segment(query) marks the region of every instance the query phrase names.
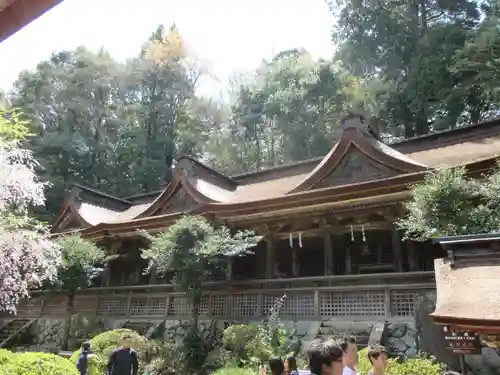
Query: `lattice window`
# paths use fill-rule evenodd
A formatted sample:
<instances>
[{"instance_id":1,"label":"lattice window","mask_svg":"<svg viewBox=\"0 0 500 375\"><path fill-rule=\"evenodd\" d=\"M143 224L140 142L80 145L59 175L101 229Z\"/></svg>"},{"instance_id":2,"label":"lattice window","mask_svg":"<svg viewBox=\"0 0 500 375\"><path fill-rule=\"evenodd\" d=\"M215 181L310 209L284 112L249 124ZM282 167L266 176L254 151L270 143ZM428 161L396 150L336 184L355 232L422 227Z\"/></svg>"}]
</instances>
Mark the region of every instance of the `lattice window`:
<instances>
[{"instance_id":1,"label":"lattice window","mask_svg":"<svg viewBox=\"0 0 500 375\"><path fill-rule=\"evenodd\" d=\"M74 311L81 314L86 315L94 315L97 302L97 297L93 296L81 295L77 295L74 300L73 307Z\"/></svg>"},{"instance_id":2,"label":"lattice window","mask_svg":"<svg viewBox=\"0 0 500 375\"><path fill-rule=\"evenodd\" d=\"M315 315L314 294L312 293L307 293L287 294L283 305L280 310L280 316L299 317L307 317ZM275 295L265 294L263 297L263 315L269 315L277 300L283 296L281 295Z\"/></svg>"},{"instance_id":3,"label":"lattice window","mask_svg":"<svg viewBox=\"0 0 500 375\"><path fill-rule=\"evenodd\" d=\"M391 293L391 310L392 315L397 316L412 316L414 312L416 304L421 297L421 292L413 290L392 290Z\"/></svg>"},{"instance_id":4,"label":"lattice window","mask_svg":"<svg viewBox=\"0 0 500 375\"><path fill-rule=\"evenodd\" d=\"M17 316L20 317L36 317L41 315L42 309L42 300L38 298L33 298L35 299L24 299L22 300L17 308Z\"/></svg>"},{"instance_id":5,"label":"lattice window","mask_svg":"<svg viewBox=\"0 0 500 375\"><path fill-rule=\"evenodd\" d=\"M228 296L224 295L214 295L213 298L213 305L212 310L213 308L212 314L213 316L222 317L228 316Z\"/></svg>"},{"instance_id":6,"label":"lattice window","mask_svg":"<svg viewBox=\"0 0 500 375\"><path fill-rule=\"evenodd\" d=\"M55 297L53 298L48 298L44 300L43 309L43 314L50 316L63 316L66 314L68 298L64 297Z\"/></svg>"},{"instance_id":7,"label":"lattice window","mask_svg":"<svg viewBox=\"0 0 500 375\"><path fill-rule=\"evenodd\" d=\"M166 297L136 297L131 300L131 304L130 313L131 316L164 316L166 311Z\"/></svg>"},{"instance_id":8,"label":"lattice window","mask_svg":"<svg viewBox=\"0 0 500 375\"><path fill-rule=\"evenodd\" d=\"M359 292L324 292L320 294L320 314L323 316L385 316L385 296L384 291L361 291Z\"/></svg>"},{"instance_id":9,"label":"lattice window","mask_svg":"<svg viewBox=\"0 0 500 375\"><path fill-rule=\"evenodd\" d=\"M170 316L190 316L191 314L191 304L187 298L183 296L173 296L175 297L171 297L170 304L170 306L168 314Z\"/></svg>"},{"instance_id":10,"label":"lattice window","mask_svg":"<svg viewBox=\"0 0 500 375\"><path fill-rule=\"evenodd\" d=\"M207 295L203 296L202 297L199 306L199 315L202 316L208 316L209 314L209 296Z\"/></svg>"},{"instance_id":11,"label":"lattice window","mask_svg":"<svg viewBox=\"0 0 500 375\"><path fill-rule=\"evenodd\" d=\"M231 296L231 307L230 315L237 317L247 317L256 315L258 304L258 299L256 294L247 295L241 294Z\"/></svg>"},{"instance_id":12,"label":"lattice window","mask_svg":"<svg viewBox=\"0 0 500 375\"><path fill-rule=\"evenodd\" d=\"M112 317L121 316L127 316L128 301L128 297L123 297L105 297L99 298L98 304L97 315L100 316L114 316Z\"/></svg>"}]
</instances>

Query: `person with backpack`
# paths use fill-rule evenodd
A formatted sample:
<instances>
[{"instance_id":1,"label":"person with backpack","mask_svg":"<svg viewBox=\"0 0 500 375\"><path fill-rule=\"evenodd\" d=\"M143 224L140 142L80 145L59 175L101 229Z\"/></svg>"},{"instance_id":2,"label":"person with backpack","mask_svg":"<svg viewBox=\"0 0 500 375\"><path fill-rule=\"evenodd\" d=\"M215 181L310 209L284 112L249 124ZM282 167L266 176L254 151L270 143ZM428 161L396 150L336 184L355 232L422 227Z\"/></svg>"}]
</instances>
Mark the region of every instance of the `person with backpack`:
<instances>
[{"instance_id":1,"label":"person with backpack","mask_svg":"<svg viewBox=\"0 0 500 375\"><path fill-rule=\"evenodd\" d=\"M79 356L77 361L76 366L81 375L98 375L98 371L96 361L96 355L92 351L90 342L85 342L82 346L82 350Z\"/></svg>"},{"instance_id":2,"label":"person with backpack","mask_svg":"<svg viewBox=\"0 0 500 375\"><path fill-rule=\"evenodd\" d=\"M138 359L137 354L135 350L131 348L132 336L126 333L120 338L120 345L111 355L108 361L106 375L137 375L139 366L138 365Z\"/></svg>"}]
</instances>

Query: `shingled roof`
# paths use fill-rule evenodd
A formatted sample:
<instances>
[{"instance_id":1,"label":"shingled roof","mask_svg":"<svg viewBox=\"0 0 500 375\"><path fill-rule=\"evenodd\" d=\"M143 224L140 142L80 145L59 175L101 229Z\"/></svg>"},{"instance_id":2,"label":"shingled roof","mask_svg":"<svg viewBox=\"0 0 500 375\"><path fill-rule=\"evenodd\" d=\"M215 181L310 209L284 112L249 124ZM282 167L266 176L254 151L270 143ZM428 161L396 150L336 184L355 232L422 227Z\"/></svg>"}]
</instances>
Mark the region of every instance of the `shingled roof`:
<instances>
[{"instance_id":1,"label":"shingled roof","mask_svg":"<svg viewBox=\"0 0 500 375\"><path fill-rule=\"evenodd\" d=\"M344 118L341 124L342 132L340 138L326 156L262 171L231 176L225 176L191 157L183 156L178 160L172 180L163 191L126 198L111 197L91 189L78 186L78 191L74 191L66 201L60 215L53 228L55 232L64 231L69 217L80 221L82 228L111 225L136 221L142 223L142 219L196 212L243 212L251 206L252 212L290 202L304 202L322 194L333 202L332 194L342 197L348 192L357 191L357 197L365 196L360 191L368 191L375 195L374 185L383 194L388 191L385 185L390 184L394 187L402 186L400 190L391 190L396 193L407 189L408 182L416 182L429 169L473 164L476 170L487 161L494 161L500 154L500 118L467 127L399 142L389 146L381 142L365 125L362 117L351 115Z\"/></svg>"}]
</instances>

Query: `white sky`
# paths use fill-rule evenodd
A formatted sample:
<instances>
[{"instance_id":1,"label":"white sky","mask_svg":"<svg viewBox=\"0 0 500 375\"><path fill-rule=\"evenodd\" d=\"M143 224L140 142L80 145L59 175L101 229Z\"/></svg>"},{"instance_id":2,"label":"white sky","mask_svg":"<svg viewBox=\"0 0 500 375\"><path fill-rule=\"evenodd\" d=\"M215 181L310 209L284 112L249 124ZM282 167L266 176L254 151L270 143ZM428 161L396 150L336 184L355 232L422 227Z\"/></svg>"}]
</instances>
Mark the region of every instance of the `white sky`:
<instances>
[{"instance_id":1,"label":"white sky","mask_svg":"<svg viewBox=\"0 0 500 375\"><path fill-rule=\"evenodd\" d=\"M86 0L66 0L2 43L0 43L0 89L9 90L20 72L25 69L33 69L39 61L48 58L51 52L83 45L94 50L104 46L115 58L123 59L137 54L141 45L155 29L158 24L170 25L175 22L191 52L205 64L220 82L224 82L235 71L247 71L258 67L262 59L271 57L277 52L291 48L304 48L317 57L330 57L333 51L330 35L333 19L324 0ZM203 85L200 90L202 94L217 95L221 88L220 84L212 82Z\"/></svg>"}]
</instances>

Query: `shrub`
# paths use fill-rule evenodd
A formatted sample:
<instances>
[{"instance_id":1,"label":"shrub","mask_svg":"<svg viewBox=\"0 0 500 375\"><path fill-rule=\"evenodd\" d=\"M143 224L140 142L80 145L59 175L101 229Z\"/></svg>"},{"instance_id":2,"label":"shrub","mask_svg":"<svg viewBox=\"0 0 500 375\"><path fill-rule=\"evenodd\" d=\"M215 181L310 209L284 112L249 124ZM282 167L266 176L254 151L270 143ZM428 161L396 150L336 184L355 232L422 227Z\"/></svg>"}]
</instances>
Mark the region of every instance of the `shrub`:
<instances>
[{"instance_id":1,"label":"shrub","mask_svg":"<svg viewBox=\"0 0 500 375\"><path fill-rule=\"evenodd\" d=\"M127 329L116 329L118 330L106 331L96 336L90 340L92 349L97 356L97 365L99 370L99 374L104 373L110 354L115 350L122 335L126 333L131 335L131 347L137 351L140 369L149 375L153 375L163 373L168 370L172 370L177 364L179 355L174 346L155 340L149 340L134 331ZM82 350L76 350L70 359L72 364L76 363L77 359Z\"/></svg>"},{"instance_id":2,"label":"shrub","mask_svg":"<svg viewBox=\"0 0 500 375\"><path fill-rule=\"evenodd\" d=\"M397 358L390 358L386 372L392 375L440 375L443 369L443 366L430 358L418 357L420 358L410 358L403 362L399 362ZM358 373L363 374L368 373L371 369L371 365L367 355L369 349L365 348L358 352L358 360L359 358L357 369Z\"/></svg>"},{"instance_id":3,"label":"shrub","mask_svg":"<svg viewBox=\"0 0 500 375\"><path fill-rule=\"evenodd\" d=\"M0 359L1 363L0 370L0 375L79 375L77 370L74 364L68 360L59 356L52 354L31 352L19 353L12 353L8 354L2 350L0 354Z\"/></svg>"},{"instance_id":4,"label":"shrub","mask_svg":"<svg viewBox=\"0 0 500 375\"><path fill-rule=\"evenodd\" d=\"M97 356L97 365L100 372L104 373L108 359L112 352L117 348L119 340L124 333L131 334L131 347L137 351L140 360L142 360L149 347L147 339L136 332L128 329L116 329L118 330L106 331L96 336L90 340L92 349ZM82 350L79 349L74 352L70 360L72 364L75 364Z\"/></svg>"},{"instance_id":5,"label":"shrub","mask_svg":"<svg viewBox=\"0 0 500 375\"><path fill-rule=\"evenodd\" d=\"M257 373L256 372L248 368L228 367L220 369L212 374L213 375L254 375Z\"/></svg>"},{"instance_id":6,"label":"shrub","mask_svg":"<svg viewBox=\"0 0 500 375\"><path fill-rule=\"evenodd\" d=\"M9 361L13 355L13 353L9 351L4 349L0 349L0 366Z\"/></svg>"}]
</instances>

